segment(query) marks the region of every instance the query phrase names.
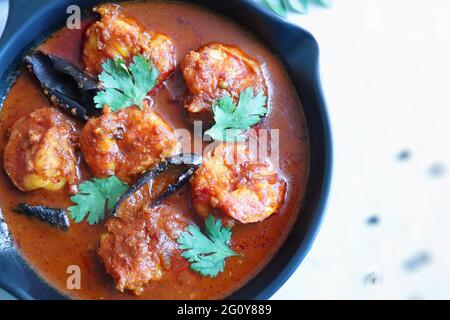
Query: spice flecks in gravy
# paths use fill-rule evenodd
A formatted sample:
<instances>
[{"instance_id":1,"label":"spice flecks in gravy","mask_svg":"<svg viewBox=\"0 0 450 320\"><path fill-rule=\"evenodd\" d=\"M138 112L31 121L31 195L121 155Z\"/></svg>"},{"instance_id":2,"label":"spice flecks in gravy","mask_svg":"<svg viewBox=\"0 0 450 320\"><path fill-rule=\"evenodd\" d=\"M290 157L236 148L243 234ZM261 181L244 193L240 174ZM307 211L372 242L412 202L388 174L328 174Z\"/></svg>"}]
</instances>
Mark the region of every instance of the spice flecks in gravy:
<instances>
[{"instance_id":1,"label":"spice flecks in gravy","mask_svg":"<svg viewBox=\"0 0 450 320\"><path fill-rule=\"evenodd\" d=\"M264 120L264 127L280 130L280 170L287 182L287 192L285 202L280 211L264 221L255 224L239 225L233 228L232 248L242 255L226 260L225 271L215 278L203 277L182 265L176 266L159 281L150 282L142 295L137 297L116 290L112 279L105 271L96 254L99 236L104 230L103 223L91 227L85 222L78 224L72 223L67 232L62 232L43 223L12 212L12 208L20 203L41 204L58 208L66 208L72 204L66 191L57 192L37 191L26 193L19 191L8 178L0 160L0 204L15 243L29 264L48 282L69 297L88 299L214 299L226 297L244 285L267 264L282 244L298 214L305 191L308 177L308 154L307 131L299 99L283 67L273 54L251 34L234 23L207 10L190 5L171 3L127 3L123 5L125 12L136 18L149 29L167 34L175 44L177 65L192 50L196 50L206 43L215 42L236 45L262 63L268 80L270 112ZM25 69L11 89L0 114L0 151L2 156L10 128L18 118L48 104L35 79ZM88 23L84 23L83 30L71 30L63 29L57 32L42 45L42 49L81 65L80 56L84 32ZM154 99L155 111L173 127L191 129L182 105L173 99L173 92L163 89ZM188 189L186 187L163 203L169 211L182 212L195 220L199 219L191 208ZM71 264L81 267L81 290L70 290L66 289L67 269ZM87 179L92 176L82 161L79 168L82 179ZM79 131L83 124L78 124Z\"/></svg>"}]
</instances>

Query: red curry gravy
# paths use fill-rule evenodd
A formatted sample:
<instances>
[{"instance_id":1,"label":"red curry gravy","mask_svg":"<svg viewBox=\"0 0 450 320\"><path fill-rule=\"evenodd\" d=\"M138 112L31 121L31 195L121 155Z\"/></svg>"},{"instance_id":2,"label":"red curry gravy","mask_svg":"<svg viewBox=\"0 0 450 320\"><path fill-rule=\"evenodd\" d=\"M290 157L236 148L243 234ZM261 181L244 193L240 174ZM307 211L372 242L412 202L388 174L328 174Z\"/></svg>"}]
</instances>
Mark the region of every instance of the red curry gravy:
<instances>
[{"instance_id":1,"label":"red curry gravy","mask_svg":"<svg viewBox=\"0 0 450 320\"><path fill-rule=\"evenodd\" d=\"M15 243L27 261L43 279L69 297L79 299L217 299L226 297L244 285L265 266L281 246L297 217L306 188L308 175L308 153L307 130L299 99L289 78L277 58L250 33L226 18L199 7L184 4L151 2L153 3L128 3L122 4L126 12L135 17L150 30L166 33L175 44L177 64L190 52L209 42L220 42L237 46L261 62L265 71L269 88L269 100L270 112L264 120L264 128L280 129L280 172L286 180L288 188L284 204L279 211L263 222L245 225L239 224L233 228L232 247L240 256L227 259L225 271L215 278L203 277L189 269L188 265L180 265L165 273L161 281L151 281L142 295L138 297L117 291L112 278L107 274L96 253L99 235L104 231L103 223L91 226L84 222L77 224L72 222L68 231L64 232L39 221L12 212L12 208L22 202L58 208L67 208L72 204L66 190L54 193L40 190L26 193L19 191L8 178L0 160L0 203L6 221ZM1 111L0 122L0 150L2 157L10 128L17 119L30 113L35 109L49 104L33 76L24 69L12 87ZM64 58L81 67L80 55L84 33L90 22L84 22L82 30L62 29L46 40L41 49ZM174 128L192 129L181 103L173 99L173 92L163 88L154 99L155 111ZM197 217L190 207L187 186L164 203L171 210L179 210L196 221ZM66 283L68 277L67 268L72 265L81 267L81 290L67 290ZM81 180L92 178L88 169L81 158L79 168ZM185 89L173 85L177 91Z\"/></svg>"}]
</instances>

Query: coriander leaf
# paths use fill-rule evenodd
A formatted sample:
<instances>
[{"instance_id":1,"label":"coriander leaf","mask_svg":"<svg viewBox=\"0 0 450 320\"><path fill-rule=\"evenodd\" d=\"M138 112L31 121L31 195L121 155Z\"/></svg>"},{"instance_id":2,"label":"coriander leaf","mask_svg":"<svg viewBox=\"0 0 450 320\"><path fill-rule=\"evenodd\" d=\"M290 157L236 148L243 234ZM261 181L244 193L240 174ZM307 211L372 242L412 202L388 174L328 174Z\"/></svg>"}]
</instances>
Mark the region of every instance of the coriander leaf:
<instances>
[{"instance_id":1,"label":"coriander leaf","mask_svg":"<svg viewBox=\"0 0 450 320\"><path fill-rule=\"evenodd\" d=\"M110 211L112 211L118 200L125 192L129 188L126 184L119 180L116 176L114 176L104 179L92 178L94 179L85 181L79 185L79 192L75 195L71 197L71 201L77 205L68 208L71 216L76 223L80 223L87 215L87 220L90 225L97 223L105 218L105 212L106 208Z\"/></svg>"},{"instance_id":2,"label":"coriander leaf","mask_svg":"<svg viewBox=\"0 0 450 320\"><path fill-rule=\"evenodd\" d=\"M313 5L323 7L329 7L333 4L333 0L262 0L263 4L272 11L282 17L286 18L289 11L293 11L302 14L307 14L309 5Z\"/></svg>"},{"instance_id":3,"label":"coriander leaf","mask_svg":"<svg viewBox=\"0 0 450 320\"><path fill-rule=\"evenodd\" d=\"M307 13L308 9L308 0L284 0L287 7L299 13Z\"/></svg>"},{"instance_id":4,"label":"coriander leaf","mask_svg":"<svg viewBox=\"0 0 450 320\"><path fill-rule=\"evenodd\" d=\"M205 221L205 231L206 235L202 233L198 226L194 225L188 226L187 231L180 234L178 241L180 250L186 250L180 255L191 263L190 268L204 276L212 277L216 277L219 273L224 271L225 263L225 259L232 256L237 256L238 254L231 250L229 245L232 233L230 227L223 227L220 219L216 220L211 214Z\"/></svg>"},{"instance_id":5,"label":"coriander leaf","mask_svg":"<svg viewBox=\"0 0 450 320\"><path fill-rule=\"evenodd\" d=\"M267 7L277 14L283 17L287 17L287 11L284 5L283 0L263 0Z\"/></svg>"},{"instance_id":6,"label":"coriander leaf","mask_svg":"<svg viewBox=\"0 0 450 320\"><path fill-rule=\"evenodd\" d=\"M256 96L253 95L253 88L251 87L241 92L238 105L235 105L231 97L227 95L219 99L215 105L213 105L213 109L215 124L208 130L204 133L216 140L225 141L242 141L246 139L246 131L250 129L250 127L260 122L262 117L265 116L268 111L269 110L265 107L267 99L262 90L258 92Z\"/></svg>"},{"instance_id":7,"label":"coriander leaf","mask_svg":"<svg viewBox=\"0 0 450 320\"><path fill-rule=\"evenodd\" d=\"M332 6L333 2L333 0L316 0L316 2L320 5L325 6L323 7L328 7Z\"/></svg>"},{"instance_id":8,"label":"coriander leaf","mask_svg":"<svg viewBox=\"0 0 450 320\"><path fill-rule=\"evenodd\" d=\"M136 105L143 109L142 103L148 93L156 84L159 74L157 68L152 66L152 62L142 55L133 56L133 61L128 68L122 60L116 60L108 59L102 64L103 70L99 77L99 79L104 89L98 92L94 99L97 108L103 108L104 105L108 105L112 111L117 111L124 108Z\"/></svg>"}]
</instances>

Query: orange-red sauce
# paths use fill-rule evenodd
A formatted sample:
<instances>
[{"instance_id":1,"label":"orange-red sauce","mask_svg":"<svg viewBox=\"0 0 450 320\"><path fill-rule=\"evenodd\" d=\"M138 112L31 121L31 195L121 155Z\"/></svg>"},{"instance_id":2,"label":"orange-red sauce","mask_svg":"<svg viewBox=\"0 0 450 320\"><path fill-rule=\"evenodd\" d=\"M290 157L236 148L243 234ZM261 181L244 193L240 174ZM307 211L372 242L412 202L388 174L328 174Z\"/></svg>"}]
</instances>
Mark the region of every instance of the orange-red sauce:
<instances>
[{"instance_id":1,"label":"orange-red sauce","mask_svg":"<svg viewBox=\"0 0 450 320\"><path fill-rule=\"evenodd\" d=\"M162 280L150 283L143 294L138 298L126 293L121 293L114 288L114 283L99 261L96 252L98 237L104 230L103 223L91 227L85 222L78 224L72 223L68 231L64 232L33 219L14 213L11 209L21 202L65 208L71 205L69 195L64 191L55 193L40 191L25 193L18 190L10 181L3 168L3 161L0 161L0 204L15 243L27 261L38 273L45 280L69 297L88 299L206 299L226 297L246 283L264 267L282 244L298 214L307 183L308 169L308 154L307 131L299 99L286 73L277 58L250 33L226 18L198 7L173 3L125 3L124 7L126 12L134 16L149 29L165 33L171 37L176 47L177 64L191 50L196 50L202 45L212 41L236 45L262 63L269 83L269 100L271 111L264 121L265 128L280 129L280 172L286 178L288 189L285 202L280 211L263 222L247 225L239 225L233 228L232 248L242 256L229 258L224 272L214 279L203 277L182 266L166 273ZM49 103L42 94L37 81L25 69L12 87L0 114L0 152L2 156L8 135L8 130L17 119ZM80 65L80 53L85 26L83 30L60 30L48 39L42 48ZM175 128L191 128L181 104L173 100L167 89L162 89L155 98L155 109L161 117ZM185 188L177 195L169 199L165 204L194 217ZM81 290L67 290L66 283L68 276L66 269L73 264L81 267ZM79 171L83 178L89 178L91 174L81 160Z\"/></svg>"}]
</instances>

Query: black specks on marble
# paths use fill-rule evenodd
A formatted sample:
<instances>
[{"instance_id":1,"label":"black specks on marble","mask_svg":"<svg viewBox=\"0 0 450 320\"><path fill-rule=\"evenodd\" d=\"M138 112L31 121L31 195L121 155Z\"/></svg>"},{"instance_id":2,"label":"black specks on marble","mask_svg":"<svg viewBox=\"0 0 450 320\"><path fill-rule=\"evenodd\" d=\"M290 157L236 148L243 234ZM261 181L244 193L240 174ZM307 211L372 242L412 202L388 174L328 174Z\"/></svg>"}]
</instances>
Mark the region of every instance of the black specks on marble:
<instances>
[{"instance_id":1,"label":"black specks on marble","mask_svg":"<svg viewBox=\"0 0 450 320\"><path fill-rule=\"evenodd\" d=\"M380 217L376 214L372 214L374 215L369 216L366 220L367 225L372 226L376 226L380 224Z\"/></svg>"},{"instance_id":2,"label":"black specks on marble","mask_svg":"<svg viewBox=\"0 0 450 320\"><path fill-rule=\"evenodd\" d=\"M364 276L364 284L368 286L372 286L377 285L382 283L383 279L381 274L376 271L373 270L369 272Z\"/></svg>"},{"instance_id":3,"label":"black specks on marble","mask_svg":"<svg viewBox=\"0 0 450 320\"><path fill-rule=\"evenodd\" d=\"M434 163L436 164L431 165L428 171L430 176L434 178L438 178L443 176L444 175L446 170L445 166L441 163Z\"/></svg>"},{"instance_id":4,"label":"black specks on marble","mask_svg":"<svg viewBox=\"0 0 450 320\"><path fill-rule=\"evenodd\" d=\"M400 161L406 161L410 160L412 156L412 152L410 150L406 149L405 149L401 151L400 151L397 156L397 160Z\"/></svg>"},{"instance_id":5,"label":"black specks on marble","mask_svg":"<svg viewBox=\"0 0 450 320\"><path fill-rule=\"evenodd\" d=\"M432 256L430 252L425 250L417 253L413 256L409 258L404 262L403 267L406 271L411 272L416 271L422 268L431 262L432 258Z\"/></svg>"}]
</instances>

